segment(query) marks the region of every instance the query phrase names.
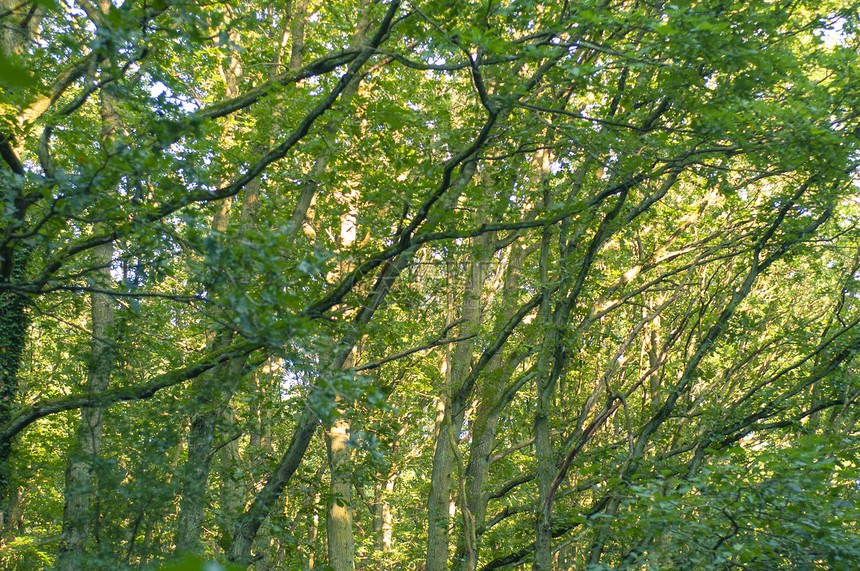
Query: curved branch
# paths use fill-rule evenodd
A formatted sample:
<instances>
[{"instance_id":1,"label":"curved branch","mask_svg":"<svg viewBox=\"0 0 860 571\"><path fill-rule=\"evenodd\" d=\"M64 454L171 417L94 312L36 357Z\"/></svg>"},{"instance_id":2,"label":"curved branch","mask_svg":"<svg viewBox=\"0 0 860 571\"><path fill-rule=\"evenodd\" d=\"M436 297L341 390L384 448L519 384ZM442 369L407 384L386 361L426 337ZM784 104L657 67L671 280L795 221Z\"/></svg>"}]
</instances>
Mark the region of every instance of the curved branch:
<instances>
[{"instance_id":1,"label":"curved branch","mask_svg":"<svg viewBox=\"0 0 860 571\"><path fill-rule=\"evenodd\" d=\"M42 418L60 412L78 409L84 407L102 407L119 402L142 400L150 398L162 389L177 385L192 379L226 361L245 356L262 347L263 345L241 342L233 346L216 352L193 364L156 376L145 384L127 387L120 387L97 394L84 394L61 397L44 401L30 405L16 415L0 429L0 445L6 444L29 425Z\"/></svg>"}]
</instances>

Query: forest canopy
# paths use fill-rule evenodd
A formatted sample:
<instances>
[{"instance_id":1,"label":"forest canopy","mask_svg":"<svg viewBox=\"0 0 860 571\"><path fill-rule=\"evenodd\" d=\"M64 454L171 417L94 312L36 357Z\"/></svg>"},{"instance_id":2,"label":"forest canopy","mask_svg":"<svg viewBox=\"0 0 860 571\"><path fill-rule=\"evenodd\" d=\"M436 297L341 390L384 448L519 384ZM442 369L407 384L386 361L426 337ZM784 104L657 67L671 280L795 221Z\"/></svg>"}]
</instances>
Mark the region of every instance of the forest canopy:
<instances>
[{"instance_id":1,"label":"forest canopy","mask_svg":"<svg viewBox=\"0 0 860 571\"><path fill-rule=\"evenodd\" d=\"M0 566L11 570L158 569L187 557L242 569L424 570L571 569L855 569L860 556L860 369L860 4L846 0L343 0L220 0L0 0Z\"/></svg>"}]
</instances>

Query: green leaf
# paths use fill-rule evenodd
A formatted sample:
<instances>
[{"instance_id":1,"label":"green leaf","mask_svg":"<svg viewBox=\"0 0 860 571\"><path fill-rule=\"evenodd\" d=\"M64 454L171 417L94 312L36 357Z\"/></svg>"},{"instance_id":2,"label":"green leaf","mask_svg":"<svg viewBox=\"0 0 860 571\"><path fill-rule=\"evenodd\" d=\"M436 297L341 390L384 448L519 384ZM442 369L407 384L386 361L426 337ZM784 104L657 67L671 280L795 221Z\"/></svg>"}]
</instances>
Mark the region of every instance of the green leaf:
<instances>
[{"instance_id":1,"label":"green leaf","mask_svg":"<svg viewBox=\"0 0 860 571\"><path fill-rule=\"evenodd\" d=\"M29 89L39 84L30 71L21 66L16 60L18 58L10 58L0 51L0 88L10 88Z\"/></svg>"}]
</instances>

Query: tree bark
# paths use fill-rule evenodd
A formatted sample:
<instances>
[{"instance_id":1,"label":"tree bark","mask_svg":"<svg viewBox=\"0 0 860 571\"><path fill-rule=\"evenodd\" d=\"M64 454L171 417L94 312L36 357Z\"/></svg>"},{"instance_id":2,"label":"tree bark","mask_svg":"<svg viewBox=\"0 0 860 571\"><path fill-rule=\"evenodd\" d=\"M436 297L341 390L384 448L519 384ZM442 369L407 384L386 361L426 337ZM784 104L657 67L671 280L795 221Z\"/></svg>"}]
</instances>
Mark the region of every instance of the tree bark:
<instances>
[{"instance_id":1,"label":"tree bark","mask_svg":"<svg viewBox=\"0 0 860 571\"><path fill-rule=\"evenodd\" d=\"M405 435L409 427L409 423L405 423L398 432L388 451L388 457L392 459L392 463L386 471L378 474L379 480L375 488L374 509L374 520L375 546L378 552L390 552L392 547L392 514L390 500L399 471L394 459L398 457L400 439Z\"/></svg>"},{"instance_id":2,"label":"tree bark","mask_svg":"<svg viewBox=\"0 0 860 571\"><path fill-rule=\"evenodd\" d=\"M325 434L330 476L330 495L326 521L328 562L335 571L352 571L355 567L355 543L353 533L353 519L352 496L353 481L352 474L352 451L350 443L351 425L349 414L351 403L347 402L336 412L339 416L326 429ZM359 196L358 192L342 194L343 200L348 203L348 213L341 218L341 246L346 249L353 245L357 240L358 214L356 206ZM350 369L353 365L353 350L358 341L358 335L351 333L346 336L347 348L340 354L344 356L335 363L341 369ZM345 274L352 270L349 260L340 263L341 274Z\"/></svg>"},{"instance_id":3,"label":"tree bark","mask_svg":"<svg viewBox=\"0 0 860 571\"><path fill-rule=\"evenodd\" d=\"M103 408L83 407L81 411L81 420L77 429L73 448L70 453L66 474L62 535L56 566L60 571L80 569L84 565L82 561L93 527L97 525L99 514L97 508L95 466L100 453L103 433ZM94 292L90 295L91 307L92 346L86 385L87 393L100 394L108 388L115 361L113 337L114 313L114 301L110 295ZM121 125L114 98L103 88L101 95L102 140L107 153L113 152L116 133ZM113 244L109 242L96 247L93 252L93 262L97 282L105 289L110 289L113 252Z\"/></svg>"},{"instance_id":4,"label":"tree bark","mask_svg":"<svg viewBox=\"0 0 860 571\"><path fill-rule=\"evenodd\" d=\"M355 570L354 557L355 546L353 533L352 496L352 452L350 444L350 422L343 417L336 420L326 432L326 441L329 460L331 482L330 487L331 499L328 506L326 523L329 564L334 571L351 571Z\"/></svg>"},{"instance_id":5,"label":"tree bark","mask_svg":"<svg viewBox=\"0 0 860 571\"><path fill-rule=\"evenodd\" d=\"M392 514L391 510L390 497L394 490L397 474L397 470L391 470L384 482L377 489L378 494L375 509L374 531L377 534L375 544L378 551L383 553L390 552L392 548Z\"/></svg>"},{"instance_id":6,"label":"tree bark","mask_svg":"<svg viewBox=\"0 0 860 571\"><path fill-rule=\"evenodd\" d=\"M470 395L462 392L463 382L469 372L472 360L474 343L471 339L457 343L446 367L446 384L442 401L443 412L438 427L431 474L431 485L427 503L428 519L428 533L425 569L429 571L442 571L447 569L449 556L451 491L455 464L454 447L460 444L451 439L460 433ZM463 322L459 329L459 336L473 335L479 331L482 314L480 304L482 290L487 274L486 269L491 255L489 234L476 238L469 263L468 280L465 285L460 314Z\"/></svg>"},{"instance_id":7,"label":"tree bark","mask_svg":"<svg viewBox=\"0 0 860 571\"><path fill-rule=\"evenodd\" d=\"M316 568L315 547L319 525L320 499L320 495L318 491L314 496L312 507L312 516L308 526L308 538L309 548L308 565L307 569L312 570Z\"/></svg>"},{"instance_id":8,"label":"tree bark","mask_svg":"<svg viewBox=\"0 0 860 571\"><path fill-rule=\"evenodd\" d=\"M12 419L18 397L18 373L26 341L30 318L26 310L29 304L29 297L13 290L0 291L0 404L0 426L4 425ZM10 477L8 470L8 462L11 452L11 439L0 440L0 535L5 535L5 529L9 515L8 501L9 497ZM23 275L26 265L26 250L6 248L0 254L5 258L0 261L3 271L0 283L7 284L13 283Z\"/></svg>"},{"instance_id":9,"label":"tree bark","mask_svg":"<svg viewBox=\"0 0 860 571\"><path fill-rule=\"evenodd\" d=\"M309 173L303 181L301 191L288 224L287 234L292 237L296 237L308 217L310 209L320 185L318 178L328 170L328 165L332 155L330 148L326 146L324 150L317 156ZM292 45L290 61L290 70L296 70L300 68L304 49L304 29L308 0L299 0L296 5L296 11L291 29ZM357 23L351 44L353 48L361 46L365 39L369 20L368 6L371 0L362 0L359 9L361 14ZM344 89L340 97L341 102L345 104L350 102L358 92L361 80L361 75L356 75ZM323 130L327 135L332 137L336 136L343 121L343 118L327 121L323 126Z\"/></svg>"},{"instance_id":10,"label":"tree bark","mask_svg":"<svg viewBox=\"0 0 860 571\"><path fill-rule=\"evenodd\" d=\"M197 392L188 438L188 455L185 465L183 485L175 539L175 551L180 552L202 553L201 528L208 505L206 498L216 433L228 436L229 430L223 429L232 425L232 415L229 410L229 402L240 379L246 358L238 358L219 365L209 374L202 376L193 388ZM240 230L247 231L253 227L258 208L261 183L258 177L245 185L240 216ZM237 53L231 52L222 69L228 97L235 97L239 92L239 85L243 72L242 62ZM230 204L226 199L219 204L212 222L212 230L223 234L228 231ZM209 347L227 347L234 336L231 331L221 330L210 334ZM222 499L226 499L229 505L222 505L222 513L230 514L237 508L236 491L230 490L222 494ZM220 543L228 553L232 540L227 530L232 526L224 523ZM237 454L236 442L225 445L224 455ZM236 487L229 477L222 473L221 484Z\"/></svg>"},{"instance_id":11,"label":"tree bark","mask_svg":"<svg viewBox=\"0 0 860 571\"><path fill-rule=\"evenodd\" d=\"M483 527L486 516L489 494L486 489L491 461L490 457L495 443L499 418L507 403L501 401L504 383L508 376L500 371L507 369L501 354L495 354L487 366L483 377L489 380L480 386L480 399L472 426L472 439L465 471L466 489L466 505L473 519L476 532ZM525 253L515 244L511 248L509 264L503 290L503 297L506 307L499 320L500 325L507 323L516 313L515 298L519 289L519 277ZM471 546L475 553L467 554L468 544L465 537L460 538L458 550L463 552L459 567L460 571L475 571L479 552L479 539Z\"/></svg>"},{"instance_id":12,"label":"tree bark","mask_svg":"<svg viewBox=\"0 0 860 571\"><path fill-rule=\"evenodd\" d=\"M103 408L81 408L81 419L76 434L74 447L69 456L69 462L66 472L65 497L62 538L56 568L62 570L80 569L80 560L86 549L92 527L99 515L92 505L96 489L94 468L100 452L103 432ZM111 329L114 322L113 298L104 294L92 294L92 342L91 359L86 386L88 392L96 393L106 390L114 364L114 354ZM113 244L104 244L95 249L96 263L103 267L98 272L102 281L110 280L110 263L113 252Z\"/></svg>"},{"instance_id":13,"label":"tree bark","mask_svg":"<svg viewBox=\"0 0 860 571\"><path fill-rule=\"evenodd\" d=\"M232 439L221 447L219 467L220 485L220 507L219 530L222 548L225 552L229 552L232 539L232 524L243 509L243 500L242 481L236 477L237 471L241 469L241 459L238 440L229 434L225 437ZM222 414L222 425L230 427L236 423L232 411L226 407ZM242 372L234 372L237 379Z\"/></svg>"},{"instance_id":14,"label":"tree bark","mask_svg":"<svg viewBox=\"0 0 860 571\"><path fill-rule=\"evenodd\" d=\"M0 291L0 427L11 420L18 400L18 376L31 318L26 311L31 299L21 292L5 288ZM38 27L44 11L42 7L33 3L14 0L0 0L0 11L7 12L0 34L0 51L3 55L22 54L26 45ZM10 239L0 250L0 286L9 286L24 278L31 248ZM11 452L11 441L1 441L0 446L0 541L5 535L11 512L9 502L10 475L8 471L8 462ZM6 194L4 187L5 200L9 203L10 198L14 200L14 219L2 232L4 238L17 231L25 224L25 208L22 208L20 190ZM23 174L17 152L12 148L13 142L0 132L4 162L13 171Z\"/></svg>"},{"instance_id":15,"label":"tree bark","mask_svg":"<svg viewBox=\"0 0 860 571\"><path fill-rule=\"evenodd\" d=\"M552 229L546 226L543 232L539 266L541 287L545 290L540 313L543 321L544 343L539 356L538 369L538 409L534 417L535 451L537 462L538 495L536 524L535 555L532 571L551 571L551 507L547 501L554 474L555 463L553 462L550 429L548 420L553 389L552 370L553 366L552 359L558 340L558 332L551 314L551 300L548 289L549 285L549 251ZM545 208L551 208L549 193L544 193Z\"/></svg>"}]
</instances>

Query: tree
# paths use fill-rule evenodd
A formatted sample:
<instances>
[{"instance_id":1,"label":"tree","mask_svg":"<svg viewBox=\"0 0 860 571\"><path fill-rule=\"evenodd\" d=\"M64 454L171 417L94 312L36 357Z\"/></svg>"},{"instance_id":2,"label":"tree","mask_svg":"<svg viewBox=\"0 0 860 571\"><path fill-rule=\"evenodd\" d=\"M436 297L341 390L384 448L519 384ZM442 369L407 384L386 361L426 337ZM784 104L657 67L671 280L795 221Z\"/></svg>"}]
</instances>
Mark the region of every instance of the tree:
<instances>
[{"instance_id":1,"label":"tree","mask_svg":"<svg viewBox=\"0 0 860 571\"><path fill-rule=\"evenodd\" d=\"M841 2L440 1L207 3L50 1L3 2L0 145L4 210L0 262L0 501L4 563L13 568L155 568L183 552L253 568L492 569L515 565L539 569L796 567L849 568L856 557L858 375L858 131L858 6Z\"/></svg>"}]
</instances>

